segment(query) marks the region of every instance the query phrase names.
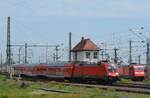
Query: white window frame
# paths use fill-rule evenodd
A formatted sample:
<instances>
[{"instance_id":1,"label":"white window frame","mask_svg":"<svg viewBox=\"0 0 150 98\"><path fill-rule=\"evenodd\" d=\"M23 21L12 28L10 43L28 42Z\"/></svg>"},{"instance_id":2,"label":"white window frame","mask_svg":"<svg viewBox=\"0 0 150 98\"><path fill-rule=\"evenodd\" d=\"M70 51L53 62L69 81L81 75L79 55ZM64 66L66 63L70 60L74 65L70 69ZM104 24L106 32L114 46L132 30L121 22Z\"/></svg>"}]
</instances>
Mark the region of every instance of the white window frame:
<instances>
[{"instance_id":1,"label":"white window frame","mask_svg":"<svg viewBox=\"0 0 150 98\"><path fill-rule=\"evenodd\" d=\"M86 59L90 59L91 53L90 52L86 52Z\"/></svg>"},{"instance_id":2,"label":"white window frame","mask_svg":"<svg viewBox=\"0 0 150 98\"><path fill-rule=\"evenodd\" d=\"M96 59L98 59L98 52L94 52L93 54L93 58Z\"/></svg>"}]
</instances>

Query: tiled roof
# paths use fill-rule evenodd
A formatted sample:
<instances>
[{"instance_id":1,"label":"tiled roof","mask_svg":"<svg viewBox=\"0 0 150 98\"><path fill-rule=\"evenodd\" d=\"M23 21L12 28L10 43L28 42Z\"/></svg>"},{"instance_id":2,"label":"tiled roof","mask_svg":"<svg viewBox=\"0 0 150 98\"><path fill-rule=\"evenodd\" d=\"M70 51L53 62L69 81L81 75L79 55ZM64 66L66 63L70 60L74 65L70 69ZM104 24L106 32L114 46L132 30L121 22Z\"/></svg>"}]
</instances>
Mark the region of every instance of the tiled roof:
<instances>
[{"instance_id":1,"label":"tiled roof","mask_svg":"<svg viewBox=\"0 0 150 98\"><path fill-rule=\"evenodd\" d=\"M82 37L81 41L71 50L72 52L81 51L99 51L100 50L95 43L94 43L89 39L85 39Z\"/></svg>"}]
</instances>

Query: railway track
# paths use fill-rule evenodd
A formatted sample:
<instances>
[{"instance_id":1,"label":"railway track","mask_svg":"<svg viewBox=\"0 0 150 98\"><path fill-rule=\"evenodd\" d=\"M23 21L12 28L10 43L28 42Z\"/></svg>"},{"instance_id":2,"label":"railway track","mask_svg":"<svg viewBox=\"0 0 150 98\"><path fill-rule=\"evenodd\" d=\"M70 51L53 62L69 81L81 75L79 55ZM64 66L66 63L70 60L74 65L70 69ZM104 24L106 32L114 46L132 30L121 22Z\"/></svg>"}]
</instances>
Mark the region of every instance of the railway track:
<instances>
[{"instance_id":1,"label":"railway track","mask_svg":"<svg viewBox=\"0 0 150 98\"><path fill-rule=\"evenodd\" d=\"M55 81L55 83L62 84L66 86L73 86L92 88L98 88L106 90L108 89L112 89L116 91L129 92L134 93L149 94L150 94L150 85L146 84L138 83L115 83L111 85L106 85L94 84L90 84L76 83L72 82L74 83L68 83L61 81ZM40 79L33 78L35 79L31 78L27 79L29 78L23 78L24 80L31 81L38 81L47 82L51 82L51 80L43 79L45 78L38 80Z\"/></svg>"},{"instance_id":2,"label":"railway track","mask_svg":"<svg viewBox=\"0 0 150 98\"><path fill-rule=\"evenodd\" d=\"M94 88L98 88L107 90L108 89L112 89L116 91L121 91L126 92L137 93L146 94L150 94L150 88L145 88L144 86L142 87L137 87L129 85L124 86L120 85L103 85L91 84L87 84L73 83L61 83L67 86L77 86L81 87Z\"/></svg>"},{"instance_id":3,"label":"railway track","mask_svg":"<svg viewBox=\"0 0 150 98\"><path fill-rule=\"evenodd\" d=\"M150 84L146 83L138 82L129 82L127 83L120 83L120 84L133 85L141 85L150 86Z\"/></svg>"},{"instance_id":4,"label":"railway track","mask_svg":"<svg viewBox=\"0 0 150 98\"><path fill-rule=\"evenodd\" d=\"M140 88L149 89L150 91L150 85L146 84L139 84L135 83L137 84L133 83L114 83L116 84L112 84L112 86L119 86L123 87L136 88Z\"/></svg>"}]
</instances>

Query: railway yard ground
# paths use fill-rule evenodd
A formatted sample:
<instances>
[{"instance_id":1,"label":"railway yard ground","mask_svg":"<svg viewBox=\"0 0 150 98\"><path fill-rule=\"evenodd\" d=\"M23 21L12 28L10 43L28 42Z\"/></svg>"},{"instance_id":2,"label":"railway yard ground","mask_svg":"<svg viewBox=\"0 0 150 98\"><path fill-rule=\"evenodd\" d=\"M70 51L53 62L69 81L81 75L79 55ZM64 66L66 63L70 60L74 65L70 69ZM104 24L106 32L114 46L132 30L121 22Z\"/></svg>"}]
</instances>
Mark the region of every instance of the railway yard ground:
<instances>
[{"instance_id":1,"label":"railway yard ground","mask_svg":"<svg viewBox=\"0 0 150 98\"><path fill-rule=\"evenodd\" d=\"M62 83L58 83L54 81L45 82L41 81L27 81L19 80L5 79L7 78L3 75L0 75L0 98L150 98L150 94L145 94L124 92L116 91L116 90L112 88L106 89L101 89L97 87L76 86L68 85ZM126 81L128 80L125 80L126 84L127 83Z\"/></svg>"}]
</instances>

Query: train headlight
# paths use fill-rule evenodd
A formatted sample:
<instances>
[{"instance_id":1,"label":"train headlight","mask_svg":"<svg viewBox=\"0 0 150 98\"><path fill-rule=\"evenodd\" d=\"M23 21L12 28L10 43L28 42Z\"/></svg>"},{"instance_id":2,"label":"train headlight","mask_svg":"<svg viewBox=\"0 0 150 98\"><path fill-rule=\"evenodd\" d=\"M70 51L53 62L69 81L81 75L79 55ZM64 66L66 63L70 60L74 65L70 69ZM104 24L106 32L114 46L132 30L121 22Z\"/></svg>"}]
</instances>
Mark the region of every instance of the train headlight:
<instances>
[{"instance_id":1,"label":"train headlight","mask_svg":"<svg viewBox=\"0 0 150 98\"><path fill-rule=\"evenodd\" d=\"M119 75L118 71L117 73L116 71L116 75Z\"/></svg>"},{"instance_id":2,"label":"train headlight","mask_svg":"<svg viewBox=\"0 0 150 98\"><path fill-rule=\"evenodd\" d=\"M135 74L144 74L144 72L135 72Z\"/></svg>"}]
</instances>

